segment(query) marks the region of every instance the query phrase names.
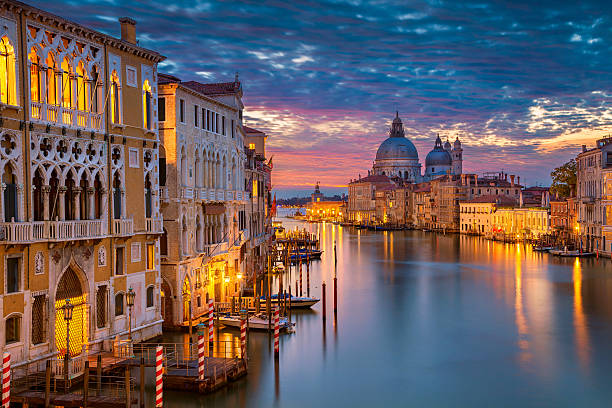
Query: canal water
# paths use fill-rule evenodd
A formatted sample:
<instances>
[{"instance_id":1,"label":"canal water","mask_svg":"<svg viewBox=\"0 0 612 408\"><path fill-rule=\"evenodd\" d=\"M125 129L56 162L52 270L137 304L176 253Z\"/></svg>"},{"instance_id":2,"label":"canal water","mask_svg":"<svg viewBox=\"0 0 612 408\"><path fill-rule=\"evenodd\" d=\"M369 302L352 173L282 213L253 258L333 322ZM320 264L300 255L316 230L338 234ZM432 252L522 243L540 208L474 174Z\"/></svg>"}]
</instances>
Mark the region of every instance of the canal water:
<instances>
[{"instance_id":1,"label":"canal water","mask_svg":"<svg viewBox=\"0 0 612 408\"><path fill-rule=\"evenodd\" d=\"M369 407L522 406L553 407L570 406L609 407L612 399L612 263L606 259L562 259L535 252L525 245L490 242L480 238L413 231L375 232L324 224L310 224L283 219L286 228L305 228L320 235L323 257L311 268L311 295L320 296L322 280L327 282L327 322L323 325L321 303L309 311L293 314L297 333L281 335L279 363L275 367L271 340L266 333L251 333L248 347L249 372L247 377L210 396L165 392L165 407ZM335 323L332 312L333 245L335 240L338 254L338 315ZM228 330L223 336L239 336L238 331ZM173 334L171 340L184 335Z\"/></svg>"}]
</instances>

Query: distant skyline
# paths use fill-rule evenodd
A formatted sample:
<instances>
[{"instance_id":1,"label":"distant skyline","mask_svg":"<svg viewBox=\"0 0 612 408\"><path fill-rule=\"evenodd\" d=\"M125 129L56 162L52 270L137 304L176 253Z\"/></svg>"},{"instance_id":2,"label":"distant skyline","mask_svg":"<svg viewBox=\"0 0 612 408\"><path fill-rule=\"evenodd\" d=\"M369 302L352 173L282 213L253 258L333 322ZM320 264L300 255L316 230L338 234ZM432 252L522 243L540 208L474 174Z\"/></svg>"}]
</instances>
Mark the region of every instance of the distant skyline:
<instances>
[{"instance_id":1,"label":"distant skyline","mask_svg":"<svg viewBox=\"0 0 612 408\"><path fill-rule=\"evenodd\" d=\"M243 84L246 124L268 133L268 156L274 155L273 187L281 196L292 196L291 191L309 191L320 180L323 190L336 193L352 178L367 174L379 144L385 139L395 109L399 111L409 138L416 144L422 164L438 132L443 139L460 137L464 145L464 172L502 171L519 174L529 185L549 183L549 171L577 154L582 144L592 146L597 138L612 134L612 4L608 1L417 1L385 1L335 0L316 2L296 1L183 1L57 0L25 2L111 35L119 36L119 16L130 16L136 20L139 43L168 57L158 68L186 80L209 82L232 81L237 71Z\"/></svg>"}]
</instances>

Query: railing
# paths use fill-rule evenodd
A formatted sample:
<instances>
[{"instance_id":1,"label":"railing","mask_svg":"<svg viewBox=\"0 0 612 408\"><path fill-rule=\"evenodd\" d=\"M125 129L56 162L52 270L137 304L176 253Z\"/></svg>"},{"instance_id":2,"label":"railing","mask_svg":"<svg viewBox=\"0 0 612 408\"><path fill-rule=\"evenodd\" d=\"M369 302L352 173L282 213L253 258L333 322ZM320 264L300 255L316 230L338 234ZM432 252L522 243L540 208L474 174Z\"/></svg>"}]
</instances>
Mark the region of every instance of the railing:
<instances>
[{"instance_id":1,"label":"railing","mask_svg":"<svg viewBox=\"0 0 612 408\"><path fill-rule=\"evenodd\" d=\"M163 233L163 219L161 218L146 218L146 232L149 233Z\"/></svg>"},{"instance_id":2,"label":"railing","mask_svg":"<svg viewBox=\"0 0 612 408\"><path fill-rule=\"evenodd\" d=\"M225 194L225 200L229 201L234 199L234 195L232 191L226 191Z\"/></svg>"},{"instance_id":3,"label":"railing","mask_svg":"<svg viewBox=\"0 0 612 408\"><path fill-rule=\"evenodd\" d=\"M24 243L45 240L68 240L87 239L106 236L107 234L106 222L103 220L75 220L73 221L47 221L25 222L16 222L0 223L0 239L9 243Z\"/></svg>"},{"instance_id":4,"label":"railing","mask_svg":"<svg viewBox=\"0 0 612 408\"><path fill-rule=\"evenodd\" d=\"M60 123L73 126L93 129L102 130L103 126L102 118L102 114L78 110L70 107L63 107L56 105L51 105L39 102L31 102L31 115L32 119L42 121Z\"/></svg>"},{"instance_id":5,"label":"railing","mask_svg":"<svg viewBox=\"0 0 612 408\"><path fill-rule=\"evenodd\" d=\"M193 188L189 187L183 187L182 190L181 198L192 199L193 199L194 192Z\"/></svg>"},{"instance_id":6,"label":"railing","mask_svg":"<svg viewBox=\"0 0 612 408\"><path fill-rule=\"evenodd\" d=\"M195 342L190 344L180 343L141 343L133 345L133 354L138 362L142 356L147 365L154 364L156 359L156 350L157 346L163 346L164 358L163 364L165 368L180 367L184 367L188 366L190 362L197 361L198 357L198 344ZM213 341L212 351L207 336L207 329L204 334L206 340L205 357L242 358L242 351L240 345L240 341L238 337L233 340L217 340ZM195 367L197 370L197 363Z\"/></svg>"},{"instance_id":7,"label":"railing","mask_svg":"<svg viewBox=\"0 0 612 408\"><path fill-rule=\"evenodd\" d=\"M221 201L225 200L224 199L224 191L222 190L216 190L216 200Z\"/></svg>"},{"instance_id":8,"label":"railing","mask_svg":"<svg viewBox=\"0 0 612 408\"><path fill-rule=\"evenodd\" d=\"M120 236L133 235L133 219L114 219L113 222L113 234Z\"/></svg>"},{"instance_id":9,"label":"railing","mask_svg":"<svg viewBox=\"0 0 612 408\"><path fill-rule=\"evenodd\" d=\"M68 378L72 379L77 377L83 374L85 366L85 362L88 360L88 356L85 353L75 357L71 357L68 362ZM61 378L65 378L65 362L62 356L58 356L58 358L52 360L52 372L54 376Z\"/></svg>"}]
</instances>

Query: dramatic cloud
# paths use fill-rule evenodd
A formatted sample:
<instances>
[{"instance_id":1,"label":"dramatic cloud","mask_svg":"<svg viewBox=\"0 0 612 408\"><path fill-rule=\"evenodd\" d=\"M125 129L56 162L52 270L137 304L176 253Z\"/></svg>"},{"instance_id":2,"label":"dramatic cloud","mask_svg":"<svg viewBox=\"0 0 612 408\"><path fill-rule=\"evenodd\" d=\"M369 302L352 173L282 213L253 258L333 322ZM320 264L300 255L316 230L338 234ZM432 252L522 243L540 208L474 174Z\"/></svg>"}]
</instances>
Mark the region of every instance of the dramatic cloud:
<instances>
[{"instance_id":1,"label":"dramatic cloud","mask_svg":"<svg viewBox=\"0 0 612 408\"><path fill-rule=\"evenodd\" d=\"M449 138L460 137L464 143L465 170L478 172L504 170L517 173L531 183L547 183L550 170L576 154L581 144L593 144L596 138L612 133L612 17L612 4L608 1L561 2L557 0L500 2L494 1L432 1L330 0L313 3L304 1L129 1L34 1L37 6L112 35L119 35L118 17L126 15L136 19L139 44L158 51L169 58L159 68L185 80L228 81L239 71L245 92L247 123L269 133L269 154L274 154L274 186L280 189L308 188L318 180L329 187L345 186L348 180L368 171L379 143L384 139L395 110L399 110L407 128L407 134L416 142L422 162L437 133Z\"/></svg>"}]
</instances>

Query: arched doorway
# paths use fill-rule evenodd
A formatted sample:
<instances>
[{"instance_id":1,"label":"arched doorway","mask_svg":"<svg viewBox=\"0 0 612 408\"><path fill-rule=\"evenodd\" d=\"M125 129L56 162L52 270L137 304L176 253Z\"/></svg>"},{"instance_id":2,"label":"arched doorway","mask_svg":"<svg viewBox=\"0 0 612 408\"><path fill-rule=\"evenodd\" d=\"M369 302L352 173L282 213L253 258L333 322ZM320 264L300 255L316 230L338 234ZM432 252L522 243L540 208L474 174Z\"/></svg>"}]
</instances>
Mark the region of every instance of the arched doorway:
<instances>
[{"instance_id":1,"label":"arched doorway","mask_svg":"<svg viewBox=\"0 0 612 408\"><path fill-rule=\"evenodd\" d=\"M87 295L84 291L80 280L75 271L69 267L62 276L58 285L55 298L55 340L56 348L60 356L64 356L66 352L67 323L64 318L64 311L63 307L66 303L67 298L74 307L72 318L69 322L69 349L71 357L81 354L83 346L88 340L88 325L87 302Z\"/></svg>"},{"instance_id":2,"label":"arched doorway","mask_svg":"<svg viewBox=\"0 0 612 408\"><path fill-rule=\"evenodd\" d=\"M187 275L184 280L182 288L183 310L183 322L187 322L189 319L191 308L190 306L191 298L190 281Z\"/></svg>"},{"instance_id":3,"label":"arched doorway","mask_svg":"<svg viewBox=\"0 0 612 408\"><path fill-rule=\"evenodd\" d=\"M169 327L173 326L172 300L172 294L171 289L168 283L163 279L161 286L161 299L162 309L163 327Z\"/></svg>"}]
</instances>

